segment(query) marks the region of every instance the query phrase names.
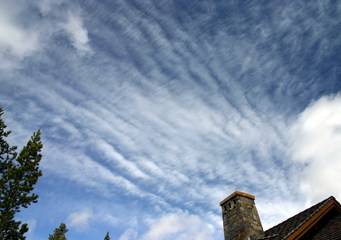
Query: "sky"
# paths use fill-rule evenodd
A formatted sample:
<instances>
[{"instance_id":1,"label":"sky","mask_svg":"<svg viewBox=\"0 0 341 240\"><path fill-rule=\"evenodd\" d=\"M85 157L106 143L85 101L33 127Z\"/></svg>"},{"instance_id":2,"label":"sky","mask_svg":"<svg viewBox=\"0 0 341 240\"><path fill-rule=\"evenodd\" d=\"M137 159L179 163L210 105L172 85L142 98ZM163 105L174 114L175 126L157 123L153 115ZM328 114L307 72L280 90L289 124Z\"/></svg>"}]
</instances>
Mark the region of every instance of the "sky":
<instances>
[{"instance_id":1,"label":"sky","mask_svg":"<svg viewBox=\"0 0 341 240\"><path fill-rule=\"evenodd\" d=\"M43 173L35 189L40 201L21 212L17 217L29 224L28 240L43 240L63 221L69 228L68 239L103 239L106 232L110 232L112 239L125 240L167 240L174 239L223 240L222 222L219 202L235 190L245 191L256 195L256 205L265 229L332 195L341 201L341 92L341 1L257 1L207 0L203 1L163 0L81 0L77 1L57 0L0 0L0 104L5 110L5 120L12 133L9 142L22 147L36 129L41 129L44 146L41 166Z\"/></svg>"}]
</instances>

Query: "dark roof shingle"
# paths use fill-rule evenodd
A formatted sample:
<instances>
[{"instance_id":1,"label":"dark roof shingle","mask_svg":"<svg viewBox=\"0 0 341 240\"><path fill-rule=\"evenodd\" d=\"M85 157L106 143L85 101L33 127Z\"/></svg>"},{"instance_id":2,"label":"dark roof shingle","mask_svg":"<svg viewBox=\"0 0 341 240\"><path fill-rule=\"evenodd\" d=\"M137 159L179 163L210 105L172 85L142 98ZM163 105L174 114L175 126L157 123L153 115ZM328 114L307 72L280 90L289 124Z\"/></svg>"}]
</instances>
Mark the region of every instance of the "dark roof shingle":
<instances>
[{"instance_id":1,"label":"dark roof shingle","mask_svg":"<svg viewBox=\"0 0 341 240\"><path fill-rule=\"evenodd\" d=\"M288 219L281 223L269 229L264 232L264 237L260 239L269 240L279 240L286 239L287 236L298 228L305 222L315 213L321 209L327 202L335 198L331 197L330 197L326 199L301 212Z\"/></svg>"}]
</instances>

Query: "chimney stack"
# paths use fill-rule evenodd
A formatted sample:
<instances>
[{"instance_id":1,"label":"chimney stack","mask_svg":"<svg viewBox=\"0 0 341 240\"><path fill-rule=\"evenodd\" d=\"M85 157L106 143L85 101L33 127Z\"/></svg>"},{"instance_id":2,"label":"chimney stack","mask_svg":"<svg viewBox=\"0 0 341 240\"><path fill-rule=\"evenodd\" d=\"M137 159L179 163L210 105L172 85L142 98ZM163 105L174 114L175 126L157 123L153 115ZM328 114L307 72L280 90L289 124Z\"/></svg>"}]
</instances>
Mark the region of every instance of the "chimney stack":
<instances>
[{"instance_id":1,"label":"chimney stack","mask_svg":"<svg viewBox=\"0 0 341 240\"><path fill-rule=\"evenodd\" d=\"M254 240L259 238L263 236L263 230L259 216L254 202L255 196L247 193L241 192L236 191L219 203L222 209L224 232L224 240Z\"/></svg>"}]
</instances>

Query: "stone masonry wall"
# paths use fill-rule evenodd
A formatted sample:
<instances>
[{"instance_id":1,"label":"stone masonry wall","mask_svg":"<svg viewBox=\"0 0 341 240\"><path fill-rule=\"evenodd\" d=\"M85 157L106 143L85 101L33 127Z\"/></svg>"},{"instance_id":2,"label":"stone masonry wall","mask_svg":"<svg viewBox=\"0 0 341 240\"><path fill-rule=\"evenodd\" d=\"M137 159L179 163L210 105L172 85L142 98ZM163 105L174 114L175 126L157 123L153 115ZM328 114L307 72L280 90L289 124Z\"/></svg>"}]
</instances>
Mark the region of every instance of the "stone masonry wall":
<instances>
[{"instance_id":1,"label":"stone masonry wall","mask_svg":"<svg viewBox=\"0 0 341 240\"><path fill-rule=\"evenodd\" d=\"M254 200L241 196L237 195L224 203L221 207L222 207L223 216L224 232L225 240L247 240L256 239L263 235L263 231L258 213L255 205Z\"/></svg>"}]
</instances>

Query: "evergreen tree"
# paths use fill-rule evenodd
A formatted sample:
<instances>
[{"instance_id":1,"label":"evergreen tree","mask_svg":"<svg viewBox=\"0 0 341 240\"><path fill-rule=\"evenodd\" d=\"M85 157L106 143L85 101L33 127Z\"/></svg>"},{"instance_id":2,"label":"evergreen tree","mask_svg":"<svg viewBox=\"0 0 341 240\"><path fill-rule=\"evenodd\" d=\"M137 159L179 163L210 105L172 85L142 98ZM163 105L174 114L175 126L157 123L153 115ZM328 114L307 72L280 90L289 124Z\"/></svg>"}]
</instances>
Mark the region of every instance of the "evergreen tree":
<instances>
[{"instance_id":1,"label":"evergreen tree","mask_svg":"<svg viewBox=\"0 0 341 240\"><path fill-rule=\"evenodd\" d=\"M110 240L111 239L108 231L105 236L104 240Z\"/></svg>"},{"instance_id":2,"label":"evergreen tree","mask_svg":"<svg viewBox=\"0 0 341 240\"><path fill-rule=\"evenodd\" d=\"M58 228L55 229L52 235L49 235L49 236L48 240L66 240L67 238L66 239L66 234L68 231L68 230L65 224L63 223L61 223Z\"/></svg>"},{"instance_id":3,"label":"evergreen tree","mask_svg":"<svg viewBox=\"0 0 341 240\"><path fill-rule=\"evenodd\" d=\"M5 139L10 135L11 131L6 130L7 127L2 118L4 112L0 107L0 240L24 240L25 238L24 234L29 230L27 224L15 220L15 214L19 212L23 208L27 208L31 203L36 203L38 199L38 195L32 193L34 187L42 173L39 168L39 164L41 160L41 150L43 146L40 139L40 131L35 132L18 155L16 146L11 146Z\"/></svg>"}]
</instances>

